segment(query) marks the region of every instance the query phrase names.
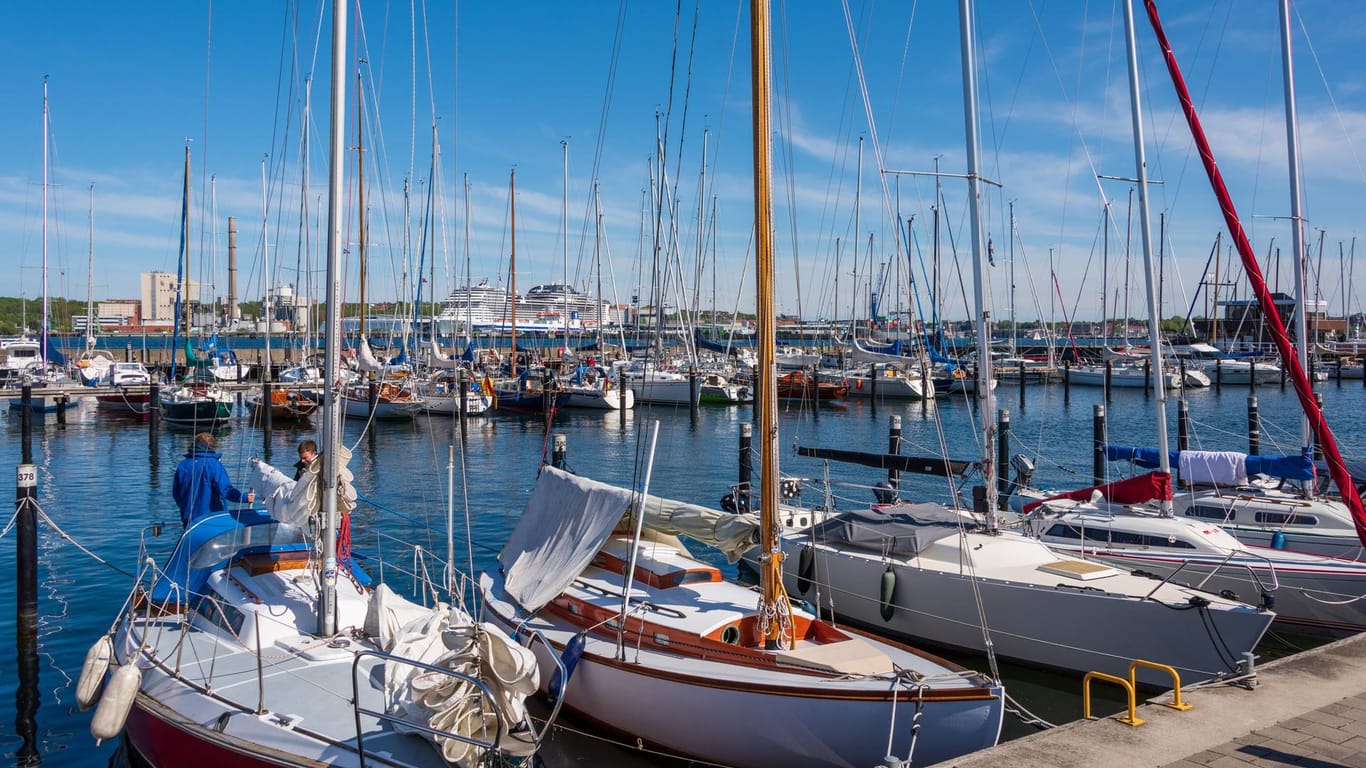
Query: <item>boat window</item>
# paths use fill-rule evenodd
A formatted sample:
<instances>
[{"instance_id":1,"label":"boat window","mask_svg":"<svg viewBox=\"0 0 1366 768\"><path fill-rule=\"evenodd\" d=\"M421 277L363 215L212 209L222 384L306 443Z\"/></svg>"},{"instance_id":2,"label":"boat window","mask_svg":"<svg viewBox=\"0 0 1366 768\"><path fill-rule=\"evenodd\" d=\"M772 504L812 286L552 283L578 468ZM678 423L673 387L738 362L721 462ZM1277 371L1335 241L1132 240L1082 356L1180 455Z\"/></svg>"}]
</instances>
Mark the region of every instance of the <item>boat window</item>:
<instances>
[{"instance_id":1,"label":"boat window","mask_svg":"<svg viewBox=\"0 0 1366 768\"><path fill-rule=\"evenodd\" d=\"M207 540L196 549L190 559L189 567L193 569L211 567L227 559L248 547L266 547L292 545L306 545L307 541L302 530L297 526L275 522L234 528Z\"/></svg>"},{"instance_id":2,"label":"boat window","mask_svg":"<svg viewBox=\"0 0 1366 768\"><path fill-rule=\"evenodd\" d=\"M204 596L196 602L195 610L215 625L229 631L235 635L240 634L246 616L234 606Z\"/></svg>"},{"instance_id":3,"label":"boat window","mask_svg":"<svg viewBox=\"0 0 1366 768\"><path fill-rule=\"evenodd\" d=\"M1226 510L1224 507L1197 504L1190 507L1185 512L1186 516L1219 521L1231 521L1236 520L1236 511L1231 509Z\"/></svg>"},{"instance_id":4,"label":"boat window","mask_svg":"<svg viewBox=\"0 0 1366 768\"><path fill-rule=\"evenodd\" d=\"M1282 513L1278 512L1256 512L1255 517L1256 522L1261 523L1280 525L1306 525L1311 526L1319 524L1316 516L1311 515Z\"/></svg>"},{"instance_id":5,"label":"boat window","mask_svg":"<svg viewBox=\"0 0 1366 768\"><path fill-rule=\"evenodd\" d=\"M1069 525L1064 523L1054 524L1044 535L1060 538L1075 539L1081 539L1080 532Z\"/></svg>"}]
</instances>

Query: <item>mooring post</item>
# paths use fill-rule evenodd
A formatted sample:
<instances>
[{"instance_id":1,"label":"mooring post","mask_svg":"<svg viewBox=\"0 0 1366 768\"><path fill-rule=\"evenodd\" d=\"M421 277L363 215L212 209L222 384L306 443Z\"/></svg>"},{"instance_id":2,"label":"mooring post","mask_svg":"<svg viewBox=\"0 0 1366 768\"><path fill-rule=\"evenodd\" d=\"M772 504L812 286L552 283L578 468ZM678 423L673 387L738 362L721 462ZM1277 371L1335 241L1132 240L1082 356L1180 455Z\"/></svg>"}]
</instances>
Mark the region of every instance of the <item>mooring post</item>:
<instances>
[{"instance_id":1,"label":"mooring post","mask_svg":"<svg viewBox=\"0 0 1366 768\"><path fill-rule=\"evenodd\" d=\"M1216 359L1215 364L1215 379L1214 383L1216 392L1221 392L1222 386L1222 359Z\"/></svg>"},{"instance_id":2,"label":"mooring post","mask_svg":"<svg viewBox=\"0 0 1366 768\"><path fill-rule=\"evenodd\" d=\"M1189 449L1189 415L1188 402L1183 396L1178 402L1178 451L1184 451Z\"/></svg>"},{"instance_id":3,"label":"mooring post","mask_svg":"<svg viewBox=\"0 0 1366 768\"><path fill-rule=\"evenodd\" d=\"M1338 356L1336 363L1335 377L1336 385L1340 388L1342 385L1342 376L1344 359Z\"/></svg>"},{"instance_id":4,"label":"mooring post","mask_svg":"<svg viewBox=\"0 0 1366 768\"><path fill-rule=\"evenodd\" d=\"M468 397L470 389L470 384L466 370L462 368L457 370L457 386L459 433L462 441L466 440L467 434Z\"/></svg>"},{"instance_id":5,"label":"mooring post","mask_svg":"<svg viewBox=\"0 0 1366 768\"><path fill-rule=\"evenodd\" d=\"M1280 368L1280 387L1281 391L1285 391L1287 380L1287 367L1283 360L1281 367ZM1306 371L1306 374L1310 376L1311 385L1312 387L1312 361L1310 364L1310 370Z\"/></svg>"},{"instance_id":6,"label":"mooring post","mask_svg":"<svg viewBox=\"0 0 1366 768\"><path fill-rule=\"evenodd\" d=\"M1018 364L1019 385L1018 387L1019 403L1022 409L1024 407L1026 395L1026 373L1027 367L1025 361L1021 360Z\"/></svg>"},{"instance_id":7,"label":"mooring post","mask_svg":"<svg viewBox=\"0 0 1366 768\"><path fill-rule=\"evenodd\" d=\"M66 424L66 409L69 395L63 394L53 396L53 401L56 405L56 422L59 428L65 428Z\"/></svg>"},{"instance_id":8,"label":"mooring post","mask_svg":"<svg viewBox=\"0 0 1366 768\"><path fill-rule=\"evenodd\" d=\"M1144 391L1146 397L1152 393L1152 377L1151 360L1144 359Z\"/></svg>"},{"instance_id":9,"label":"mooring post","mask_svg":"<svg viewBox=\"0 0 1366 768\"><path fill-rule=\"evenodd\" d=\"M567 470L566 462L567 452L567 438L565 434L559 433L553 435L552 464L556 469Z\"/></svg>"},{"instance_id":10,"label":"mooring post","mask_svg":"<svg viewBox=\"0 0 1366 768\"><path fill-rule=\"evenodd\" d=\"M697 366L693 362L689 367L688 375L689 393L689 412L690 420L695 423L697 420L700 395Z\"/></svg>"},{"instance_id":11,"label":"mooring post","mask_svg":"<svg viewBox=\"0 0 1366 768\"><path fill-rule=\"evenodd\" d=\"M810 386L813 420L818 421L820 417L821 401L819 370L819 364L813 364L811 368L811 375Z\"/></svg>"},{"instance_id":12,"label":"mooring post","mask_svg":"<svg viewBox=\"0 0 1366 768\"><path fill-rule=\"evenodd\" d=\"M372 379L367 383L367 400L368 414L369 418L373 419L378 403L378 389L377 382Z\"/></svg>"},{"instance_id":13,"label":"mooring post","mask_svg":"<svg viewBox=\"0 0 1366 768\"><path fill-rule=\"evenodd\" d=\"M889 424L888 454L899 454L902 430L902 419L900 415L891 415ZM894 490L899 489L899 470L895 468L889 468L887 478L889 486Z\"/></svg>"},{"instance_id":14,"label":"mooring post","mask_svg":"<svg viewBox=\"0 0 1366 768\"><path fill-rule=\"evenodd\" d=\"M873 363L870 368L870 399L874 408L876 408L879 387L882 370L881 363Z\"/></svg>"},{"instance_id":15,"label":"mooring post","mask_svg":"<svg viewBox=\"0 0 1366 768\"><path fill-rule=\"evenodd\" d=\"M262 396L258 421L263 432L263 452L268 457L270 452L270 433L273 427L272 399L273 393L273 383L268 377L262 384Z\"/></svg>"},{"instance_id":16,"label":"mooring post","mask_svg":"<svg viewBox=\"0 0 1366 768\"><path fill-rule=\"evenodd\" d=\"M125 357L124 362L132 362L132 346L131 342L126 342L124 352L125 350Z\"/></svg>"},{"instance_id":17,"label":"mooring post","mask_svg":"<svg viewBox=\"0 0 1366 768\"><path fill-rule=\"evenodd\" d=\"M1070 360L1064 360L1063 377L1064 393L1064 405L1070 405Z\"/></svg>"},{"instance_id":18,"label":"mooring post","mask_svg":"<svg viewBox=\"0 0 1366 768\"><path fill-rule=\"evenodd\" d=\"M1250 380L1249 384L1251 394L1256 394L1258 386L1258 377L1259 375L1257 367L1258 364L1255 359L1250 359L1249 362Z\"/></svg>"},{"instance_id":19,"label":"mooring post","mask_svg":"<svg viewBox=\"0 0 1366 768\"><path fill-rule=\"evenodd\" d=\"M752 478L752 444L753 424L743 422L740 427L739 458L739 470L736 499L737 509L741 512L747 512L750 508L750 493Z\"/></svg>"},{"instance_id":20,"label":"mooring post","mask_svg":"<svg viewBox=\"0 0 1366 768\"><path fill-rule=\"evenodd\" d=\"M1311 439L1313 442L1313 458L1317 461L1322 461L1324 458L1323 449L1321 443L1313 437L1311 432ZM1323 408L1323 396L1322 392L1314 392L1314 398L1318 409L1321 414Z\"/></svg>"},{"instance_id":21,"label":"mooring post","mask_svg":"<svg viewBox=\"0 0 1366 768\"><path fill-rule=\"evenodd\" d=\"M999 409L998 418L998 435L996 463L998 490L998 508L1003 511L1008 509L1010 490L1009 466L1010 450L1010 434L1011 418L1008 409Z\"/></svg>"},{"instance_id":22,"label":"mooring post","mask_svg":"<svg viewBox=\"0 0 1366 768\"><path fill-rule=\"evenodd\" d=\"M1106 413L1104 404L1094 404L1093 409L1093 485L1100 485L1104 483L1106 466L1105 455Z\"/></svg>"},{"instance_id":23,"label":"mooring post","mask_svg":"<svg viewBox=\"0 0 1366 768\"><path fill-rule=\"evenodd\" d=\"M41 700L38 687L37 628L38 624L37 569L37 470L32 462L31 443L31 422L25 418L22 429L21 464L17 467L15 512L16 540L16 633L19 681L15 694L16 712L16 730L22 738L22 745L16 752L18 765L38 765L36 713ZM25 402L25 414L29 413L29 405Z\"/></svg>"},{"instance_id":24,"label":"mooring post","mask_svg":"<svg viewBox=\"0 0 1366 768\"><path fill-rule=\"evenodd\" d=\"M1260 445L1260 428L1258 402L1257 395L1252 394L1248 396L1247 404L1249 455L1259 455Z\"/></svg>"}]
</instances>

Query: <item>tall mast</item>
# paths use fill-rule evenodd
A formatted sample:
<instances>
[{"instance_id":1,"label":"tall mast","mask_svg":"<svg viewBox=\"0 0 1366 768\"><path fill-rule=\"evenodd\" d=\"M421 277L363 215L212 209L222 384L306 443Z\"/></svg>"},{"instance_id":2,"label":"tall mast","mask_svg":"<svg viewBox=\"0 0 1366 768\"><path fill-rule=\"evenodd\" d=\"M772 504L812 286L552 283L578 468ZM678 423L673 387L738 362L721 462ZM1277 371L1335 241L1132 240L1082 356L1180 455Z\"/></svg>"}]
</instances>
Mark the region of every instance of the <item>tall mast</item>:
<instances>
[{"instance_id":1,"label":"tall mast","mask_svg":"<svg viewBox=\"0 0 1366 768\"><path fill-rule=\"evenodd\" d=\"M517 346L516 329L518 297L516 287L516 238L515 193L515 167L510 174L509 198L510 218L510 282L509 297L511 305L511 372L512 378L517 379Z\"/></svg>"},{"instance_id":2,"label":"tall mast","mask_svg":"<svg viewBox=\"0 0 1366 768\"><path fill-rule=\"evenodd\" d=\"M271 324L273 317L273 311L271 299L272 291L272 278L268 234L268 194L266 158L264 156L261 165L262 191L262 229L263 281L265 288L263 299L263 314L265 322L264 341L264 367L262 373L262 381L267 383L271 382ZM263 403L263 407L269 407L269 403Z\"/></svg>"},{"instance_id":3,"label":"tall mast","mask_svg":"<svg viewBox=\"0 0 1366 768\"><path fill-rule=\"evenodd\" d=\"M1296 352L1302 370L1309 371L1307 308L1307 264L1303 226L1300 149L1295 95L1291 29L1289 15L1289 0L1279 0L1279 14L1285 98L1285 106L1289 175L1292 246L1294 250L1295 280L1295 320ZM1301 444L1307 452L1312 448L1313 438L1307 414L1301 417Z\"/></svg>"},{"instance_id":4,"label":"tall mast","mask_svg":"<svg viewBox=\"0 0 1366 768\"><path fill-rule=\"evenodd\" d=\"M40 357L46 364L48 354L49 328L48 273L48 205L49 183L49 113L47 79L45 75L43 82L43 132L42 143L43 151L42 212L42 318L40 333ZM188 176L186 182L188 188Z\"/></svg>"},{"instance_id":5,"label":"tall mast","mask_svg":"<svg viewBox=\"0 0 1366 768\"><path fill-rule=\"evenodd\" d=\"M368 344L366 333L366 316L367 312L366 299L366 241L367 235L365 198L364 194L363 123L363 103L362 72L358 67L356 76L357 88L357 130L358 134L357 157L357 190L359 213L358 231L359 235L358 250L359 272L359 298L360 302L359 331L361 341ZM374 373L368 373L367 377L372 377Z\"/></svg>"},{"instance_id":6,"label":"tall mast","mask_svg":"<svg viewBox=\"0 0 1366 768\"><path fill-rule=\"evenodd\" d=\"M562 189L562 280L563 309L561 320L564 333L564 347L568 348L569 338L569 283L567 274L568 232L567 216L568 204L568 140L561 140L563 158Z\"/></svg>"},{"instance_id":7,"label":"tall mast","mask_svg":"<svg viewBox=\"0 0 1366 768\"><path fill-rule=\"evenodd\" d=\"M321 483L322 487L323 549L322 577L317 609L318 635L326 637L337 632L336 600L338 515L336 493L338 450L342 433L336 386L339 374L341 322L341 290L342 210L344 157L344 99L346 72L346 2L333 2L332 47L332 78L330 94L330 119L326 287L323 420L321 435L323 445Z\"/></svg>"},{"instance_id":8,"label":"tall mast","mask_svg":"<svg viewBox=\"0 0 1366 768\"><path fill-rule=\"evenodd\" d=\"M1148 195L1148 183L1137 60L1135 26L1131 1L1125 0L1124 5L1128 74L1131 103L1131 118L1138 186L1139 212L1139 226L1144 259L1144 273L1146 284L1152 386L1157 400L1155 408L1157 444L1160 471L1169 475L1171 471L1168 444L1166 405L1167 395L1163 373L1157 289L1157 271L1151 239L1151 225ZM1160 500L1161 516L1172 515L1172 502L1170 498ZM1125 322L1127 336L1127 312Z\"/></svg>"},{"instance_id":9,"label":"tall mast","mask_svg":"<svg viewBox=\"0 0 1366 768\"><path fill-rule=\"evenodd\" d=\"M770 132L770 48L768 0L751 0L751 52L756 270L757 361L755 379L758 386L758 431L760 445L761 589L759 613L767 619L761 625L765 648L780 649L784 630L783 617L790 617L790 609L782 582L783 560L777 516L779 503L778 436L775 355L776 313L773 244L772 178Z\"/></svg>"},{"instance_id":10,"label":"tall mast","mask_svg":"<svg viewBox=\"0 0 1366 768\"><path fill-rule=\"evenodd\" d=\"M976 327L978 358L977 395L982 433L982 472L985 489L985 513L988 530L996 529L995 513L998 501L996 478L996 425L994 395L991 385L993 378L990 350L990 314L986 292L986 268L980 207L979 148L976 95L975 40L972 0L960 0L959 7L965 119L967 171L973 267L974 299L976 307Z\"/></svg>"},{"instance_id":11,"label":"tall mast","mask_svg":"<svg viewBox=\"0 0 1366 768\"><path fill-rule=\"evenodd\" d=\"M89 208L89 227L88 250L86 327L86 342L87 350L93 349L95 340L94 335L95 323L93 305L93 254L94 232L94 184L90 183L89 188L90 203Z\"/></svg>"},{"instance_id":12,"label":"tall mast","mask_svg":"<svg viewBox=\"0 0 1366 768\"><path fill-rule=\"evenodd\" d=\"M184 306L184 325L188 349L192 315L191 305L193 293L191 275L190 252L190 148L187 142L185 149L182 219L182 257L184 261L184 283L185 287ZM187 354L186 366L189 367L190 361Z\"/></svg>"},{"instance_id":13,"label":"tall mast","mask_svg":"<svg viewBox=\"0 0 1366 768\"><path fill-rule=\"evenodd\" d=\"M857 341L857 320L860 305L858 273L861 265L859 256L861 197L863 154L863 146L864 138L860 135L858 144L855 197L853 252L852 257L854 266L853 295L851 306L851 341Z\"/></svg>"},{"instance_id":14,"label":"tall mast","mask_svg":"<svg viewBox=\"0 0 1366 768\"><path fill-rule=\"evenodd\" d=\"M464 231L466 286L466 339L468 343L472 336L472 291L471 254L470 250L471 242L470 208L469 195L470 186L467 173L463 175Z\"/></svg>"},{"instance_id":15,"label":"tall mast","mask_svg":"<svg viewBox=\"0 0 1366 768\"><path fill-rule=\"evenodd\" d=\"M593 187L594 213L595 229L594 254L596 278L595 321L597 346L601 350L603 342L603 326L604 322L601 262L601 244L602 216L598 182L595 181Z\"/></svg>"}]
</instances>

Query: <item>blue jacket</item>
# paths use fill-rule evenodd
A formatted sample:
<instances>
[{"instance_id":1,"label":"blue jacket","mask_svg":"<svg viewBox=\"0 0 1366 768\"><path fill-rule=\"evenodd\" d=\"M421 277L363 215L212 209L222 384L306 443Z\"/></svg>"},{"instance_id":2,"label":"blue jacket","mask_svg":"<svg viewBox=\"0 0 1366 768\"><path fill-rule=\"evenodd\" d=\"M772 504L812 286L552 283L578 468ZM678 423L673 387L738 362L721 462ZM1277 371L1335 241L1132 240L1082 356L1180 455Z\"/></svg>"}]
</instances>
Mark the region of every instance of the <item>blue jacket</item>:
<instances>
[{"instance_id":1,"label":"blue jacket","mask_svg":"<svg viewBox=\"0 0 1366 768\"><path fill-rule=\"evenodd\" d=\"M235 502L245 501L247 493L232 486L226 470L220 460L219 452L192 449L178 465L173 480L172 495L180 510L183 525L192 520L211 513L225 511L225 500Z\"/></svg>"}]
</instances>

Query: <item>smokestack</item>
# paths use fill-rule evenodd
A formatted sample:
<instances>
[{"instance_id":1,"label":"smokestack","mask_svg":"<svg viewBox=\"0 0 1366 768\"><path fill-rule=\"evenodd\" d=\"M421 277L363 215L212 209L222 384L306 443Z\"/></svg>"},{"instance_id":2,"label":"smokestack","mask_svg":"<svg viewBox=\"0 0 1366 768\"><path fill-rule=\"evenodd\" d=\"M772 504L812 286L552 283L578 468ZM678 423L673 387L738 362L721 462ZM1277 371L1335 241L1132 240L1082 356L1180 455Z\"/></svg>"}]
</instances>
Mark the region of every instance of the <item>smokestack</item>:
<instances>
[{"instance_id":1,"label":"smokestack","mask_svg":"<svg viewBox=\"0 0 1366 768\"><path fill-rule=\"evenodd\" d=\"M230 324L240 319L240 314L238 309L236 283L237 276L236 251L237 231L235 217L229 217L228 222L228 286L227 290L228 312L228 320Z\"/></svg>"}]
</instances>

